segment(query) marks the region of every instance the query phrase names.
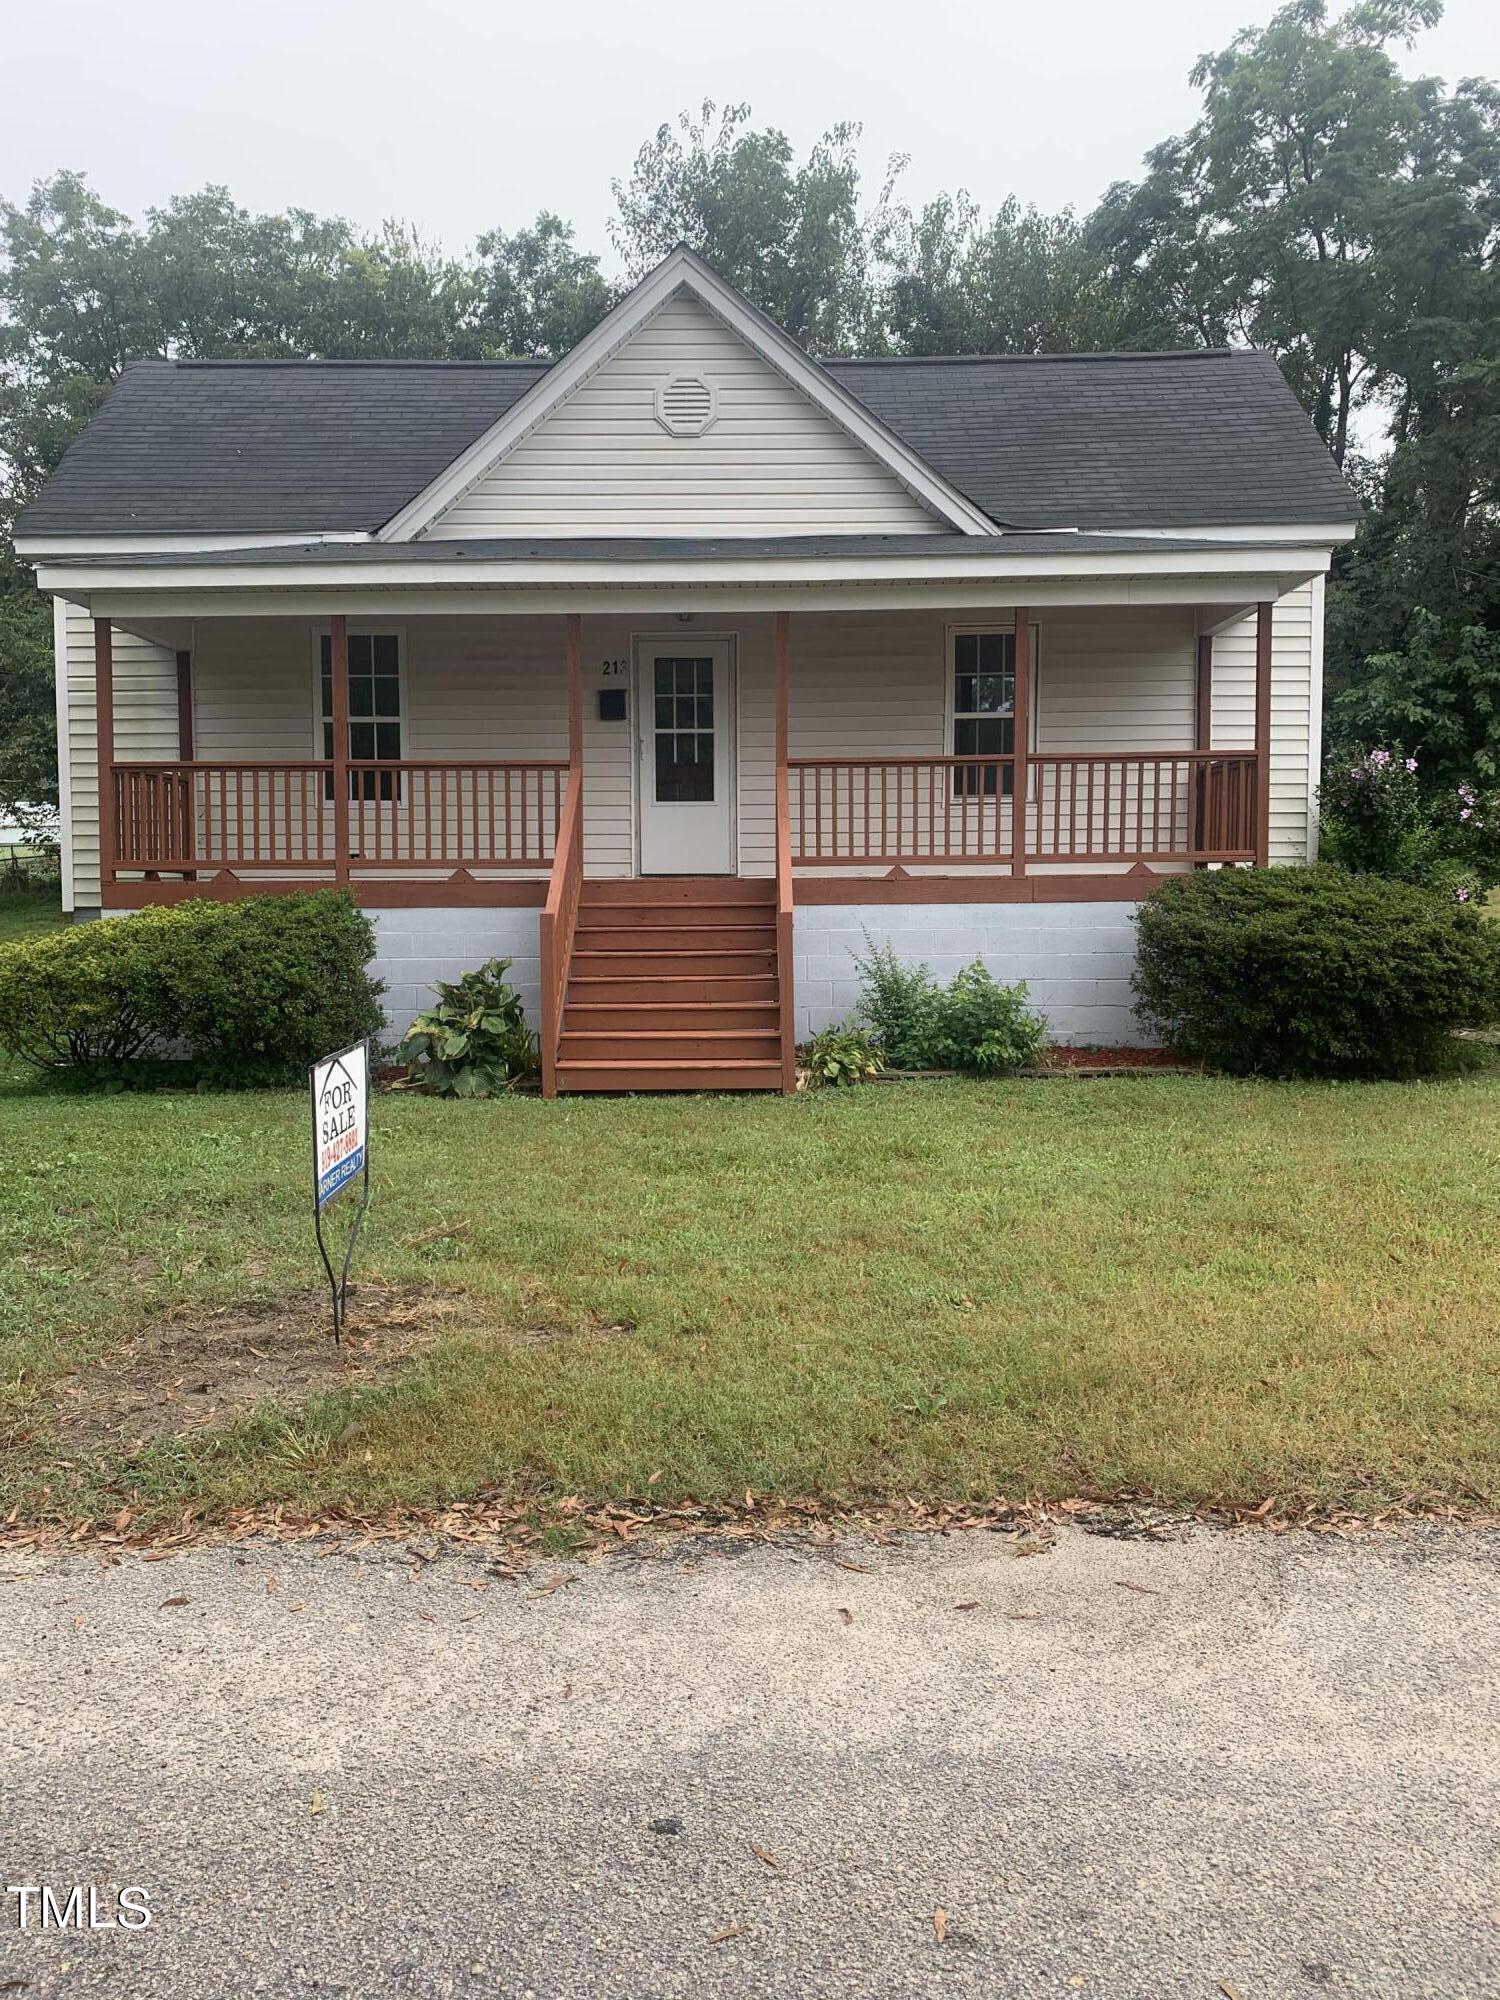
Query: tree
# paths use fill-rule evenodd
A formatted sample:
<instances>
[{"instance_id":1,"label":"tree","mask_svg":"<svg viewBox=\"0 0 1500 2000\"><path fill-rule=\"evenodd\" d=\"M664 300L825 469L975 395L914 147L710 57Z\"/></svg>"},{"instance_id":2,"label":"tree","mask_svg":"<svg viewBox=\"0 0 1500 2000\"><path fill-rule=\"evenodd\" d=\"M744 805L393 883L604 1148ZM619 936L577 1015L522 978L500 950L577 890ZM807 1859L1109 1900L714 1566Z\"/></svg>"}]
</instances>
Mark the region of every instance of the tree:
<instances>
[{"instance_id":1,"label":"tree","mask_svg":"<svg viewBox=\"0 0 1500 2000\"><path fill-rule=\"evenodd\" d=\"M868 245L858 206L857 124L832 126L798 167L786 136L776 129L748 130L749 106L704 102L697 121L684 112L674 128L666 124L638 151L629 178L611 182L618 212L609 232L632 280L639 279L680 241L689 245L811 351L825 355L852 351L869 320Z\"/></svg>"},{"instance_id":2,"label":"tree","mask_svg":"<svg viewBox=\"0 0 1500 2000\"><path fill-rule=\"evenodd\" d=\"M499 355L555 359L581 340L615 303L616 291L602 275L598 256L574 249L572 226L548 210L540 212L533 227L509 235L498 229L481 236L477 245L481 266L477 282L478 302L473 324L487 351Z\"/></svg>"},{"instance_id":3,"label":"tree","mask_svg":"<svg viewBox=\"0 0 1500 2000\"><path fill-rule=\"evenodd\" d=\"M873 248L880 272L878 306L885 343L895 352L911 354L963 354L1073 352L1110 347L1116 338L1121 315L1108 289L1104 264L1071 209L1050 217L1009 197L988 222L968 194L938 196L918 212L896 201L889 183L874 229Z\"/></svg>"}]
</instances>

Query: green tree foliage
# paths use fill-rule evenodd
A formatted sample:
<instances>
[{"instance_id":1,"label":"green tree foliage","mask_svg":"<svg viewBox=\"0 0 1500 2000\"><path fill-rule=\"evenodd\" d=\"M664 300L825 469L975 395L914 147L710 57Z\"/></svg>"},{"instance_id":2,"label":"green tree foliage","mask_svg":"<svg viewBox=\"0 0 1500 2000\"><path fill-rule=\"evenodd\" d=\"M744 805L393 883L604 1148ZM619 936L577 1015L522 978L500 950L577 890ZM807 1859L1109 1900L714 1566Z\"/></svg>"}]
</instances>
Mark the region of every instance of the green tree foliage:
<instances>
[{"instance_id":1,"label":"green tree foliage","mask_svg":"<svg viewBox=\"0 0 1500 2000\"><path fill-rule=\"evenodd\" d=\"M498 229L479 238L478 302L475 324L487 352L524 357L558 358L582 339L613 305L618 294L602 274L597 256L574 249L572 225L544 210L533 227L508 235Z\"/></svg>"},{"instance_id":2,"label":"green tree foliage","mask_svg":"<svg viewBox=\"0 0 1500 2000\"><path fill-rule=\"evenodd\" d=\"M628 176L611 183L619 213L610 233L632 281L639 278L680 242L684 241L814 353L839 354L859 347L870 316L870 240L859 212L858 124L838 123L818 141L800 166L785 135L776 129L750 130L750 107L704 102L697 119L684 112L675 126L665 123L639 151Z\"/></svg>"}]
</instances>

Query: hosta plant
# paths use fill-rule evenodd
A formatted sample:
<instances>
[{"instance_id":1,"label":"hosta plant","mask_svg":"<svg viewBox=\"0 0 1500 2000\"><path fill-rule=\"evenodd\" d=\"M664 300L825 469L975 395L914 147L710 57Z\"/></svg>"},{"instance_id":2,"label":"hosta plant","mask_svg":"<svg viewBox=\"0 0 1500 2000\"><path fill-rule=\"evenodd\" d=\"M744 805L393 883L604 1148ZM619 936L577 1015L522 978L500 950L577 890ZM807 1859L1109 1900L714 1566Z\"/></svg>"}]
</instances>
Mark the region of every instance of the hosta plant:
<instances>
[{"instance_id":1,"label":"hosta plant","mask_svg":"<svg viewBox=\"0 0 1500 2000\"><path fill-rule=\"evenodd\" d=\"M401 1043L399 1055L408 1065L411 1082L434 1096L460 1098L497 1096L537 1069L535 1038L526 1026L521 998L505 978L511 961L495 959L453 982L434 982L437 1002L414 1019Z\"/></svg>"},{"instance_id":2,"label":"hosta plant","mask_svg":"<svg viewBox=\"0 0 1500 2000\"><path fill-rule=\"evenodd\" d=\"M854 1085L878 1073L884 1066L873 1032L848 1023L839 1023L822 1030L804 1046L803 1061L813 1087Z\"/></svg>"}]
</instances>

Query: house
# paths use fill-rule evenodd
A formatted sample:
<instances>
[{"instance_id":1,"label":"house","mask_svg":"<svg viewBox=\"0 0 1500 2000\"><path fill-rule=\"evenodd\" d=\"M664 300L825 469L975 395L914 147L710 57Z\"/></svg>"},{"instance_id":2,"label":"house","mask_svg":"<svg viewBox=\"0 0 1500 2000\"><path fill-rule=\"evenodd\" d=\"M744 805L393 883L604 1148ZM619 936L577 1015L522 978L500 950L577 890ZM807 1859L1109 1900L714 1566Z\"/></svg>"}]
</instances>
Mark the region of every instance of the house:
<instances>
[{"instance_id":1,"label":"house","mask_svg":"<svg viewBox=\"0 0 1500 2000\"><path fill-rule=\"evenodd\" d=\"M1269 357L1244 351L984 359L815 360L687 249L679 247L558 363L135 363L21 520L16 540L55 602L66 903L77 915L346 882L372 914L395 1027L422 1005L430 979L507 955L541 1030L546 1090L786 1087L793 1041L848 1010L866 935L946 972L978 956L1002 979L1025 978L1060 1041L1128 1042L1133 904L1167 873L1304 860L1314 851L1325 570L1358 505Z\"/></svg>"}]
</instances>

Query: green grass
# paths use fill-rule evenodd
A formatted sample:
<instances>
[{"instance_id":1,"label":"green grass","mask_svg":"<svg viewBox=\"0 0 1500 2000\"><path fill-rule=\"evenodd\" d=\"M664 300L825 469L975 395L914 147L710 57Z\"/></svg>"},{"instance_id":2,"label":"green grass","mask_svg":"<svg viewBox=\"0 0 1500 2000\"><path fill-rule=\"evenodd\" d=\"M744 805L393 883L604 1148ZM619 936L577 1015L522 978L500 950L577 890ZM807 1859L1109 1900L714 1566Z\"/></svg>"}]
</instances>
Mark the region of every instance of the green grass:
<instances>
[{"instance_id":1,"label":"green grass","mask_svg":"<svg viewBox=\"0 0 1500 2000\"><path fill-rule=\"evenodd\" d=\"M29 887L19 892L0 884L0 945L61 928L67 921L57 902L55 891L48 889L34 891Z\"/></svg>"},{"instance_id":2,"label":"green grass","mask_svg":"<svg viewBox=\"0 0 1500 2000\"><path fill-rule=\"evenodd\" d=\"M744 1493L950 1497L1138 1489L1171 1500L1450 1498L1467 1507L1500 1503L1500 1079L1492 1073L1422 1086L1305 1087L1160 1077L1094 1082L907 1085L776 1099L516 1100L471 1106L385 1096L375 1104L375 1194L356 1277L463 1286L465 1310L398 1383L319 1395L295 1411L245 1417L218 1434L154 1445L131 1461L61 1462L47 1425L58 1376L175 1309L225 1306L313 1283L305 1106L295 1094L77 1097L20 1085L0 1090L0 1434L20 1435L0 1476L0 1503L110 1511L127 1491L151 1509L430 1501L494 1482L523 1494L724 1498ZM512 1336L539 1322L575 1333L544 1345ZM434 1225L463 1223L465 1235L416 1244Z\"/></svg>"}]
</instances>

